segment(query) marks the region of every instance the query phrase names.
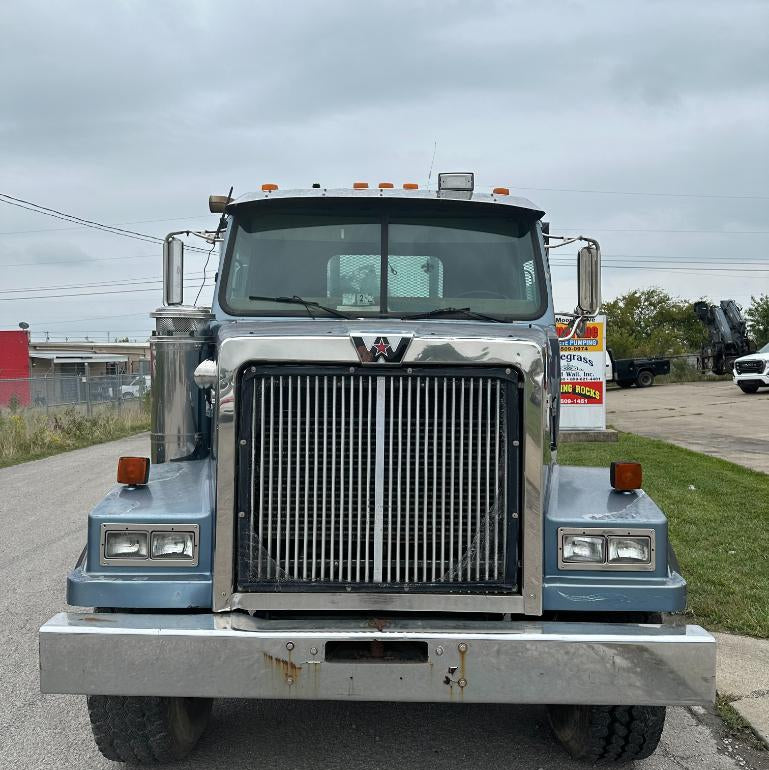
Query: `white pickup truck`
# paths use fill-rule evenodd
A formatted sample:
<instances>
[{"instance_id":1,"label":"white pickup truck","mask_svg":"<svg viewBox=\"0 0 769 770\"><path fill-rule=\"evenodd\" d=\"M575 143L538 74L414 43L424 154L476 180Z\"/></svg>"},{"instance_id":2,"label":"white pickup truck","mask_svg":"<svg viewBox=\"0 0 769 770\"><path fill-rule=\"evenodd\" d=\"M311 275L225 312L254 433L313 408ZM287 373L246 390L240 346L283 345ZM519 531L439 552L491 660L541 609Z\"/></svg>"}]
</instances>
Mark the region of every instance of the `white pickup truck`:
<instances>
[{"instance_id":1,"label":"white pickup truck","mask_svg":"<svg viewBox=\"0 0 769 770\"><path fill-rule=\"evenodd\" d=\"M142 397L144 394L150 390L151 383L151 379L150 375L143 375L138 376L129 383L120 387L120 394L122 399L129 399Z\"/></svg>"},{"instance_id":2,"label":"white pickup truck","mask_svg":"<svg viewBox=\"0 0 769 770\"><path fill-rule=\"evenodd\" d=\"M733 382L746 394L756 393L761 386L769 386L769 342L756 352L735 359L733 369Z\"/></svg>"}]
</instances>

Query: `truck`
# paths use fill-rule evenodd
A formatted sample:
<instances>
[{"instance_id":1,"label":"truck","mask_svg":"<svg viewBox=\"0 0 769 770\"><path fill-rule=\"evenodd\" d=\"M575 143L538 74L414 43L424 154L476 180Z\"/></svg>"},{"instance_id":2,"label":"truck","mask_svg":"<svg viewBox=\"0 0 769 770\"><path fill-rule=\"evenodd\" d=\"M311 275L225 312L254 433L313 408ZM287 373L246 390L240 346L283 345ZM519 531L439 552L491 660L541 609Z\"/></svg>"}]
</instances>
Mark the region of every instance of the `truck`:
<instances>
[{"instance_id":1,"label":"truck","mask_svg":"<svg viewBox=\"0 0 769 770\"><path fill-rule=\"evenodd\" d=\"M748 333L747 322L743 316L739 305L734 300L726 299L714 305L703 300L693 303L693 311L707 331L708 341L702 348L700 356L700 365L702 370L709 370L718 375L723 375L733 371L735 360L755 352L755 346Z\"/></svg>"},{"instance_id":2,"label":"truck","mask_svg":"<svg viewBox=\"0 0 769 770\"><path fill-rule=\"evenodd\" d=\"M151 388L151 375L139 375L126 384L120 386L120 397L123 399L133 399L143 397Z\"/></svg>"},{"instance_id":3,"label":"truck","mask_svg":"<svg viewBox=\"0 0 769 770\"><path fill-rule=\"evenodd\" d=\"M755 394L759 388L769 386L769 342L754 353L737 358L733 363L733 382L746 394Z\"/></svg>"},{"instance_id":4,"label":"truck","mask_svg":"<svg viewBox=\"0 0 769 770\"><path fill-rule=\"evenodd\" d=\"M471 173L446 173L432 190L410 184L283 190L269 183L254 193L210 197L219 227L196 234L221 251L211 307L184 306L184 233L169 233L164 242L164 305L153 312L151 457L119 457L116 486L88 513L86 547L67 577L68 612L57 614L39 629L41 692L85 696L95 743L107 759L136 764L175 761L191 753L207 727L213 698L231 698L545 705L554 735L572 756L589 761L624 762L649 756L659 742L667 706L709 704L714 699L715 641L709 633L680 619L687 595L662 509L643 491L640 464L618 461L609 468L570 467L557 463L560 371L548 252L560 244L577 243L577 306L564 336L574 335L600 308L600 247L594 239L543 234L541 208L503 188L480 192Z\"/></svg>"},{"instance_id":5,"label":"truck","mask_svg":"<svg viewBox=\"0 0 769 770\"><path fill-rule=\"evenodd\" d=\"M615 382L622 388L629 388L634 384L640 388L651 387L657 375L666 375L670 373L670 360L665 358L639 358L615 359L611 349L607 349L606 374L606 382Z\"/></svg>"}]
</instances>

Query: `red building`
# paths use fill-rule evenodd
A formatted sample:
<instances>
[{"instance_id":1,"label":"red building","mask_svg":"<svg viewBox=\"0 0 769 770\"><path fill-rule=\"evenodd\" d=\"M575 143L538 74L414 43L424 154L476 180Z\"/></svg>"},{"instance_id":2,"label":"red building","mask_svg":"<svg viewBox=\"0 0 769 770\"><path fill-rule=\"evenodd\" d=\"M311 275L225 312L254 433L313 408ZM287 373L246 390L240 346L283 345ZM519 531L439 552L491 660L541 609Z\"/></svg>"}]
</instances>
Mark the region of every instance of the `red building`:
<instances>
[{"instance_id":1,"label":"red building","mask_svg":"<svg viewBox=\"0 0 769 770\"><path fill-rule=\"evenodd\" d=\"M0 331L0 407L7 407L14 403L19 406L28 406L30 402L30 395L29 332L22 330Z\"/></svg>"}]
</instances>

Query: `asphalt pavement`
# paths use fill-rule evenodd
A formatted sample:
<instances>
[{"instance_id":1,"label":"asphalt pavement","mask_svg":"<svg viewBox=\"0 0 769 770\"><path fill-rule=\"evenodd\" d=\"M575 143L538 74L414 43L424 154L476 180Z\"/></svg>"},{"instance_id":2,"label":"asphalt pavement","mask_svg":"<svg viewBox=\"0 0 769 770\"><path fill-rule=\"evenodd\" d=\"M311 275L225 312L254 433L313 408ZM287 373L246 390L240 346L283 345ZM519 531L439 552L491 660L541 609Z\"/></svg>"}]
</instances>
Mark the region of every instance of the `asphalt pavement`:
<instances>
[{"instance_id":1,"label":"asphalt pavement","mask_svg":"<svg viewBox=\"0 0 769 770\"><path fill-rule=\"evenodd\" d=\"M610 389L607 395L607 424L617 429L660 439L769 474L769 435L766 430L769 420L769 389L762 388L755 394L745 394L730 381L711 381L655 385L649 388Z\"/></svg>"},{"instance_id":2,"label":"asphalt pavement","mask_svg":"<svg viewBox=\"0 0 769 770\"><path fill-rule=\"evenodd\" d=\"M84 697L40 695L38 678L37 630L54 613L67 609L64 596L66 571L73 565L84 544L87 512L111 484L119 454L148 454L147 434L0 470L0 577L3 589L0 596L0 768L85 768L92 770L122 767L103 759L92 742ZM210 726L194 756L176 768L251 768L289 770L337 768L479 768L585 768L583 764L570 761L550 735L542 707L402 704L229 701L216 702ZM726 736L719 719L705 709L670 708L660 749L653 757L637 765L645 770L661 769L694 770L769 769L769 754L757 753ZM564 671L564 687L568 686L568 671Z\"/></svg>"}]
</instances>

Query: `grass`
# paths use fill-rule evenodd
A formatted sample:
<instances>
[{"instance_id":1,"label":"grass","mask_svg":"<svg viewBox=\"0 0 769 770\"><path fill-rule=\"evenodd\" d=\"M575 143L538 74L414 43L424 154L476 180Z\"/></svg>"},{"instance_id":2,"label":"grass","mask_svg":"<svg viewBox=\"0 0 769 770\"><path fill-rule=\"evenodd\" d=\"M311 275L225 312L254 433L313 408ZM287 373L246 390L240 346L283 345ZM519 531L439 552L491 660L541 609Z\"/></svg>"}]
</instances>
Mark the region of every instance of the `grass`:
<instances>
[{"instance_id":1,"label":"grass","mask_svg":"<svg viewBox=\"0 0 769 770\"><path fill-rule=\"evenodd\" d=\"M750 724L746 721L732 705L735 699L734 697L717 694L715 703L715 707L725 726L730 735L740 739L756 751L766 751L767 747L754 731Z\"/></svg>"},{"instance_id":2,"label":"grass","mask_svg":"<svg viewBox=\"0 0 769 770\"><path fill-rule=\"evenodd\" d=\"M95 444L117 439L149 429L149 413L144 404L137 409L101 410L89 417L72 407L47 415L31 410L23 410L8 414L0 414L0 468Z\"/></svg>"},{"instance_id":3,"label":"grass","mask_svg":"<svg viewBox=\"0 0 769 770\"><path fill-rule=\"evenodd\" d=\"M640 461L643 465L645 490L668 516L670 537L688 585L688 613L711 630L721 630L769 639L769 476L722 460L697 453L657 440L621 432L618 443L584 443L564 444L558 451L559 463L566 465L602 466L607 468L612 460L624 459Z\"/></svg>"}]
</instances>

